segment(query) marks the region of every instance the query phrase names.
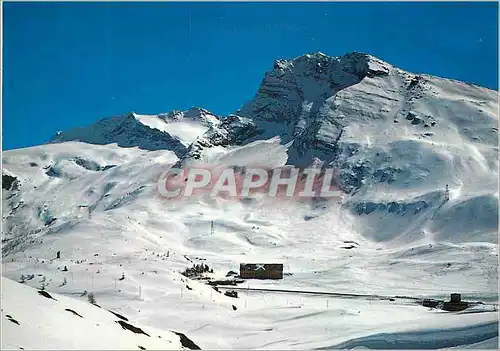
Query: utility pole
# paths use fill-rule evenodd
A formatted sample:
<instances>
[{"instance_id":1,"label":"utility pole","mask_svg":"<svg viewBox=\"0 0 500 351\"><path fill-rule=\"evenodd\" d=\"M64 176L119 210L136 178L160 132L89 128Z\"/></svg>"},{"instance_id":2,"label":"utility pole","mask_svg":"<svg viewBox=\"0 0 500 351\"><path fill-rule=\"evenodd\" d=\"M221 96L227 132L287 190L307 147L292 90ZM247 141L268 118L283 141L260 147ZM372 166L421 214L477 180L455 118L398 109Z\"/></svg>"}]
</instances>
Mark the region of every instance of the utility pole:
<instances>
[{"instance_id":1,"label":"utility pole","mask_svg":"<svg viewBox=\"0 0 500 351\"><path fill-rule=\"evenodd\" d=\"M449 199L450 193L448 184L446 184L445 197L445 201L449 201Z\"/></svg>"},{"instance_id":2,"label":"utility pole","mask_svg":"<svg viewBox=\"0 0 500 351\"><path fill-rule=\"evenodd\" d=\"M247 302L249 291L249 281L247 284L247 290L245 300L245 308L247 308Z\"/></svg>"}]
</instances>

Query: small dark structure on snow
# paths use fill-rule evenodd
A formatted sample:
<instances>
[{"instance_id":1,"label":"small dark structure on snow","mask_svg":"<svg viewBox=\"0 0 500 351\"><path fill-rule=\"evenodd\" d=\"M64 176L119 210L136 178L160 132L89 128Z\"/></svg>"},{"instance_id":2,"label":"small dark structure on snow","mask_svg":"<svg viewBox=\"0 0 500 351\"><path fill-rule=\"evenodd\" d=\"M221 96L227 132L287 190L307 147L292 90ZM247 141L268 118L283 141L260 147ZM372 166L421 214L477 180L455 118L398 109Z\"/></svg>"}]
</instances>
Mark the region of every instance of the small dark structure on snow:
<instances>
[{"instance_id":1,"label":"small dark structure on snow","mask_svg":"<svg viewBox=\"0 0 500 351\"><path fill-rule=\"evenodd\" d=\"M448 311L461 311L467 309L469 306L468 302L464 301L461 301L461 295L457 293L452 293L451 296L450 301L446 302L443 303L443 305L442 309Z\"/></svg>"},{"instance_id":2,"label":"small dark structure on snow","mask_svg":"<svg viewBox=\"0 0 500 351\"><path fill-rule=\"evenodd\" d=\"M450 196L450 192L448 184L446 184L445 195L445 201L449 201Z\"/></svg>"},{"instance_id":3,"label":"small dark structure on snow","mask_svg":"<svg viewBox=\"0 0 500 351\"><path fill-rule=\"evenodd\" d=\"M435 308L439 305L439 301L431 299L423 299L422 304L424 307Z\"/></svg>"},{"instance_id":4,"label":"small dark structure on snow","mask_svg":"<svg viewBox=\"0 0 500 351\"><path fill-rule=\"evenodd\" d=\"M185 276L186 277L199 277L203 275L203 273L209 273L207 272L213 273L213 269L211 269L208 265L201 263L203 264L193 264L192 268L186 268L181 274Z\"/></svg>"},{"instance_id":5,"label":"small dark structure on snow","mask_svg":"<svg viewBox=\"0 0 500 351\"><path fill-rule=\"evenodd\" d=\"M434 308L438 308L447 311L461 311L466 309L470 307L471 303L461 300L461 294L455 293L451 293L450 301L446 301L431 299L423 299L421 304L425 307Z\"/></svg>"},{"instance_id":6,"label":"small dark structure on snow","mask_svg":"<svg viewBox=\"0 0 500 351\"><path fill-rule=\"evenodd\" d=\"M238 298L238 293L236 291L232 290L228 291L227 290L224 294L224 295L229 297Z\"/></svg>"},{"instance_id":7,"label":"small dark structure on snow","mask_svg":"<svg viewBox=\"0 0 500 351\"><path fill-rule=\"evenodd\" d=\"M283 279L283 264L245 264L241 263L240 266L240 278L245 279Z\"/></svg>"}]
</instances>

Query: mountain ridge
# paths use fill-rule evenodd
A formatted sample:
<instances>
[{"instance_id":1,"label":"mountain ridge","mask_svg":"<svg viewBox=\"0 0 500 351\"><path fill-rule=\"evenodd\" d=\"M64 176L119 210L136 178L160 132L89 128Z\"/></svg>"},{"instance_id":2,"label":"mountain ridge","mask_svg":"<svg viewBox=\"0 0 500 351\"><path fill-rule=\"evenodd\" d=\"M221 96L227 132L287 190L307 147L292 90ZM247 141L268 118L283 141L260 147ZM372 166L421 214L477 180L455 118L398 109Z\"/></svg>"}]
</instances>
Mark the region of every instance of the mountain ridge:
<instances>
[{"instance_id":1,"label":"mountain ridge","mask_svg":"<svg viewBox=\"0 0 500 351\"><path fill-rule=\"evenodd\" d=\"M353 85L359 84L363 79L389 75L391 70L406 80L409 88L415 90L428 79L443 79L454 83L465 84L460 81L420 74L413 74L394 67L388 63L370 54L358 52L351 52L341 56L328 56L318 51L287 60L279 59L275 61L274 68L266 73L254 98L226 117L217 116L205 109L193 107L183 112L175 110L157 114L158 118L185 114L194 111L212 116L217 120L238 119L241 133L250 135L241 139L238 132L229 137L228 144L248 142L259 136L266 137L274 135L264 135L266 127L259 128L258 124L268 122L281 122L297 114L298 110L290 113L290 106L295 106L295 111L300 107L296 104L318 104L318 100L324 100ZM123 137L119 134L122 130L113 130L100 138L90 137L85 134L93 134L109 127L105 125L94 129L94 124L86 128L74 128L73 130L60 132L51 138L50 143L75 140L93 143L106 144L116 142L121 146L129 147L134 146L153 150L174 148L179 156L188 150L176 144L176 137L165 131L161 135L153 128L147 129L140 127L141 123L130 123ZM286 139L303 133L318 134L319 124L327 124L326 129L339 128L342 124L337 120L325 121L325 116L319 116L318 122L308 124L302 120L296 121L295 130L280 134ZM330 88L320 92L297 86L297 76L318 78L316 85L325 80L330 81ZM119 117L102 118L97 124L110 120L110 126L121 121ZM139 129L146 139L153 139L146 142L136 139L136 132L132 129ZM226 122L223 133L231 134L232 126ZM327 149L332 140L318 136L317 141L325 140ZM132 112L122 115L121 119L130 119L135 114ZM279 111L279 115L268 120L262 115L271 116ZM320 94L315 99L306 99L307 95ZM288 94L303 95L285 98ZM302 114L311 113L302 109ZM260 105L269 106L263 110ZM489 89L471 85L480 89ZM242 117L246 120L242 124ZM273 94L279 97L274 99ZM305 141L297 141L298 144ZM294 69L298 72L293 74ZM276 130L271 130L271 134Z\"/></svg>"}]
</instances>

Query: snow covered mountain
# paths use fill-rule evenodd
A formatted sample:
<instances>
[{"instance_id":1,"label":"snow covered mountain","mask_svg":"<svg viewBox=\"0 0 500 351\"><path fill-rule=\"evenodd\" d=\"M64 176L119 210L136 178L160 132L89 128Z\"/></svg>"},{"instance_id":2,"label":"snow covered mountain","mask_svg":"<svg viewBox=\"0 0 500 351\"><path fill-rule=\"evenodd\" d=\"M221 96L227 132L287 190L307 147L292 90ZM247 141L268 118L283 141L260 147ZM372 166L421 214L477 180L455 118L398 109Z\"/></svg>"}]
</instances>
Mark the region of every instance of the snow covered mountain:
<instances>
[{"instance_id":1,"label":"snow covered mountain","mask_svg":"<svg viewBox=\"0 0 500 351\"><path fill-rule=\"evenodd\" d=\"M469 338L451 337L434 347L450 347L492 340L491 328L498 328L498 314L462 315L436 312L398 301L392 303L256 292L235 299L216 292L206 284L183 277L180 272L194 263L207 263L221 279L242 262L283 262L288 273L282 281L247 282L255 287L447 298L450 292L461 292L466 299L498 302L498 93L467 83L406 72L372 56L356 52L333 58L317 52L290 60L278 60L264 78L255 97L230 116L221 117L199 108L156 115L129 114L100 120L93 125L56 134L47 145L3 152L2 187L3 225L2 244L4 276L17 280L25 274L41 274L47 281L46 291L67 295L93 291L100 304L157 329L182 331L203 348L318 348L343 345L375 347L382 333L407 342L399 348L419 347L414 335L434 337L442 329L468 331ZM331 166L339 169L339 185L346 195L342 201L298 203L263 198L253 202L237 202L220 199L189 199L173 202L164 200L156 191L158 176L170 166L198 163L233 165L265 164L272 168L286 164ZM445 202L445 184L450 186L450 200ZM29 280L26 284L39 288L39 281ZM211 222L215 223L215 233L210 235ZM61 251L61 259L54 259L56 251ZM345 242L356 243L346 250Z\"/></svg>"},{"instance_id":2,"label":"snow covered mountain","mask_svg":"<svg viewBox=\"0 0 500 351\"><path fill-rule=\"evenodd\" d=\"M219 119L206 110L198 108L193 108L187 111L172 111L166 114L152 115L142 115L131 113L125 115L102 119L89 127L77 128L64 132L58 132L51 140L52 144L69 141L80 141L99 145L115 143L121 147L137 147L147 150L171 150L180 156L196 138L204 133L213 125L219 124Z\"/></svg>"}]
</instances>

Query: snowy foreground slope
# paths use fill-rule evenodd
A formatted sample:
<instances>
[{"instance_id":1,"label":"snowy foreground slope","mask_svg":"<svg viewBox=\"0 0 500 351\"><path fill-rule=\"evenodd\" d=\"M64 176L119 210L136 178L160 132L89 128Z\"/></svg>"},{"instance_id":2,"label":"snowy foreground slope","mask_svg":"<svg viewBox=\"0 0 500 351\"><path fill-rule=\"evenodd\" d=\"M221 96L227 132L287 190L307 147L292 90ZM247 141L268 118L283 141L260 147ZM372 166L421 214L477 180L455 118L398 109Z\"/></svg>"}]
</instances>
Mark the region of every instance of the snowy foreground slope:
<instances>
[{"instance_id":1,"label":"snowy foreground slope","mask_svg":"<svg viewBox=\"0 0 500 351\"><path fill-rule=\"evenodd\" d=\"M130 323L127 317L109 311L92 304L55 294L44 292L38 292L34 289L2 277L2 349L141 349L150 349L175 350L196 348L184 335L182 344L180 336L172 332L159 331L149 328L141 328Z\"/></svg>"},{"instance_id":2,"label":"snowy foreground slope","mask_svg":"<svg viewBox=\"0 0 500 351\"><path fill-rule=\"evenodd\" d=\"M335 58L318 53L280 61L266 74L256 96L233 115L222 118L200 108L151 116L132 114L101 120L94 125L56 134L49 144L3 152L2 235L3 275L33 287L85 301L84 292L94 292L98 305L124 315L145 328L182 332L203 349L400 348L495 348L498 342L498 182L498 93L465 83L405 72L373 57L357 53ZM170 201L158 195L157 177L172 165L200 163L232 165L266 164L269 168L286 164L330 166L339 169L339 185L345 194L342 200L300 202L261 198L248 201L198 198ZM208 264L218 279L244 262L275 262L285 264L285 279L277 281L246 281L241 287L390 296L393 300L262 291L239 290L239 298L225 296L202 282L186 278L179 273L196 263ZM448 299L451 292L462 292L462 299L486 302L483 306L456 313L430 310L400 296ZM450 186L450 201L444 201L445 184ZM16 289L11 281L3 289Z\"/></svg>"}]
</instances>

